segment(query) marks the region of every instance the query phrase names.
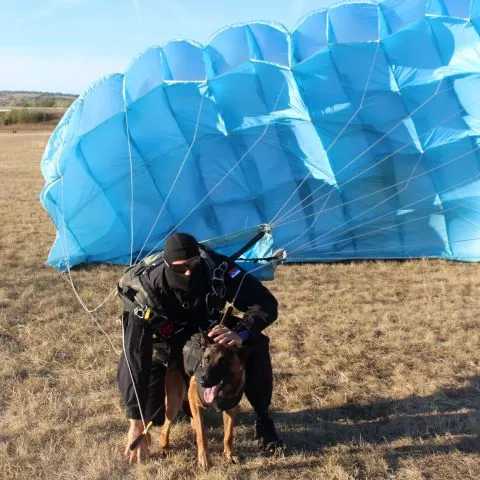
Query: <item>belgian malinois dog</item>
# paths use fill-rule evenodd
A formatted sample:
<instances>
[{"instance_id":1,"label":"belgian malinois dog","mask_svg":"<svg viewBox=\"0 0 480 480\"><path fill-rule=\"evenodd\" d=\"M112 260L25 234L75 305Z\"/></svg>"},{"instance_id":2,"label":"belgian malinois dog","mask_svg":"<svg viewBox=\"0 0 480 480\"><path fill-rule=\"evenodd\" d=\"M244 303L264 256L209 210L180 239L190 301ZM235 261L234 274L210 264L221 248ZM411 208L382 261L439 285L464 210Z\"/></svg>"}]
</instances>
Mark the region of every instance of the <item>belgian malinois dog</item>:
<instances>
[{"instance_id":1,"label":"belgian malinois dog","mask_svg":"<svg viewBox=\"0 0 480 480\"><path fill-rule=\"evenodd\" d=\"M160 443L163 452L169 447L169 437L171 425L187 396L192 416L191 423L196 436L198 451L198 463L203 468L208 468L211 464L208 442L203 423L203 410L211 408L223 413L224 433L224 453L229 462L233 464L238 462L233 453L233 433L236 411L244 391L245 381L244 367L245 347L239 348L228 347L212 342L205 333L195 335L186 345L183 352L185 374L190 378L186 385L183 370L176 363L168 367L165 380L165 421L161 431L161 438Z\"/></svg>"}]
</instances>

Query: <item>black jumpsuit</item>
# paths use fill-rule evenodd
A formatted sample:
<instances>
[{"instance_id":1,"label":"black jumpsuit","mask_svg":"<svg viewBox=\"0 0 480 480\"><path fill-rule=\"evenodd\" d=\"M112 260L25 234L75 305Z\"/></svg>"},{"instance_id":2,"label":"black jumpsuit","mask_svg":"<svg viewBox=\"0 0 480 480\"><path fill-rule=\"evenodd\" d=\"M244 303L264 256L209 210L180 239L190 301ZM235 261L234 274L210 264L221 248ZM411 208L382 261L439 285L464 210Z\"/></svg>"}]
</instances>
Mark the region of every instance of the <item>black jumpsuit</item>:
<instances>
[{"instance_id":1,"label":"black jumpsuit","mask_svg":"<svg viewBox=\"0 0 480 480\"><path fill-rule=\"evenodd\" d=\"M126 409L127 417L133 419L140 419L139 401L145 421L152 420L157 426L164 423L164 381L167 363L175 359L180 359L183 346L192 334L209 327L211 318L204 295L191 302L184 301L175 291L170 289L165 279L164 267L162 263L149 272L148 280L159 301L160 306L154 319L149 321L140 318L133 313L123 314L124 350L121 355L117 378ZM272 369L269 351L269 339L260 332L277 318L277 300L261 282L225 257L210 250L209 255L217 267L223 260L229 264L225 277L226 292L224 300L232 302L235 308L244 313L243 319L232 318L233 322L228 326L237 332L248 331L248 339L244 344L253 346L245 366L246 375L245 394L255 411L259 413L266 412L270 406L273 386ZM137 390L138 402L132 384L132 376ZM180 330L177 334L171 335L171 330ZM128 358L128 366L125 360L125 352Z\"/></svg>"}]
</instances>

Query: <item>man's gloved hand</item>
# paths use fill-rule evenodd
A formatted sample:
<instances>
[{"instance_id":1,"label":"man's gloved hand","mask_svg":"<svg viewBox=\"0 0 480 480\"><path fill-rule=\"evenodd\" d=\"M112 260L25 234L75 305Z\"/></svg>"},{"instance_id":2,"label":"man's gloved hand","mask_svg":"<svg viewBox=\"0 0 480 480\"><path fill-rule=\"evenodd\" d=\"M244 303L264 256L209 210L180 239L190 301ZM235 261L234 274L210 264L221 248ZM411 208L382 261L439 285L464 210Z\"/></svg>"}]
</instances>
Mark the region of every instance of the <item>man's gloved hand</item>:
<instances>
[{"instance_id":1,"label":"man's gloved hand","mask_svg":"<svg viewBox=\"0 0 480 480\"><path fill-rule=\"evenodd\" d=\"M236 332L222 325L216 325L208 334L209 338L213 338L214 342L230 347L240 347L243 342L242 337Z\"/></svg>"},{"instance_id":2,"label":"man's gloved hand","mask_svg":"<svg viewBox=\"0 0 480 480\"><path fill-rule=\"evenodd\" d=\"M148 459L149 455L149 451L150 435L149 433L143 438L139 444L134 450L130 450L130 446L135 439L144 432L144 426L142 421L138 420L130 419L130 426L127 439L127 443L126 448L124 453L125 457L127 457L130 464L133 464L137 460L139 464L144 460Z\"/></svg>"}]
</instances>

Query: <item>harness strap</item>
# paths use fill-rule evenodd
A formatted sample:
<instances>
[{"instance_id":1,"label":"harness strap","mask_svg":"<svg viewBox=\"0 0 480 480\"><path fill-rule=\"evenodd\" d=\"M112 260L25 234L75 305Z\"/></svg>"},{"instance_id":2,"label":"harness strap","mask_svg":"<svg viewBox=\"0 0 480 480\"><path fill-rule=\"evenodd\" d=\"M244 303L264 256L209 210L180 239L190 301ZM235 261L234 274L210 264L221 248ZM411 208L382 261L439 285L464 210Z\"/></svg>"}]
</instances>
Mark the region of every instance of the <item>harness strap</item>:
<instances>
[{"instance_id":1,"label":"harness strap","mask_svg":"<svg viewBox=\"0 0 480 480\"><path fill-rule=\"evenodd\" d=\"M212 284L212 294L207 294L207 308L210 314L213 315L215 310L219 312L224 308L225 304L224 299L226 295L225 279L225 275L229 267L228 263L224 261L218 266L213 265ZM264 229L251 238L245 245L228 257L230 261L234 262L260 240L264 237L268 230ZM213 263L207 253L201 250L201 253L204 253L206 259ZM210 302L213 305L210 307ZM214 300L215 297L218 300Z\"/></svg>"},{"instance_id":2,"label":"harness strap","mask_svg":"<svg viewBox=\"0 0 480 480\"><path fill-rule=\"evenodd\" d=\"M127 310L132 312L139 317L148 321L155 318L157 316L156 312L159 302L155 293L149 284L147 276L152 269L164 262L163 253L158 253L144 259L144 266L137 276L137 280L140 284L144 292L146 303L142 302L135 298L136 293L133 289L121 288L121 281L119 284L118 292L123 300ZM209 315L213 317L221 311L225 305L226 288L225 283L225 278L229 265L227 261L223 261L217 266L208 253L208 249L200 244L200 255L207 265L212 286L211 292L206 295L206 304ZM265 236L267 230L263 230L259 232L237 251L228 257L229 261L233 262ZM126 269L127 272L136 266ZM257 261L261 259L253 259L253 261Z\"/></svg>"},{"instance_id":3,"label":"harness strap","mask_svg":"<svg viewBox=\"0 0 480 480\"><path fill-rule=\"evenodd\" d=\"M225 297L226 291L225 282L225 278L224 278L228 268L227 262L223 262L213 270L212 281L212 289L214 294L223 299Z\"/></svg>"},{"instance_id":4,"label":"harness strap","mask_svg":"<svg viewBox=\"0 0 480 480\"><path fill-rule=\"evenodd\" d=\"M237 260L241 255L247 251L261 239L264 237L267 232L266 230L262 230L237 251L230 256L229 258L232 262L233 261Z\"/></svg>"}]
</instances>

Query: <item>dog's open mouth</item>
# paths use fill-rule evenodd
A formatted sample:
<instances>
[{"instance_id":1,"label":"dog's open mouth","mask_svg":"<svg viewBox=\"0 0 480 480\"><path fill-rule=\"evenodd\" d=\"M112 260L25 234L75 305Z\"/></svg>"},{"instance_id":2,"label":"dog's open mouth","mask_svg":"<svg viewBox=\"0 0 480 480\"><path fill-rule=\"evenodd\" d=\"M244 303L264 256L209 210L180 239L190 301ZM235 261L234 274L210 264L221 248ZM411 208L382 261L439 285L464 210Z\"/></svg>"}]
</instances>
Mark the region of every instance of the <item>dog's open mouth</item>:
<instances>
[{"instance_id":1,"label":"dog's open mouth","mask_svg":"<svg viewBox=\"0 0 480 480\"><path fill-rule=\"evenodd\" d=\"M222 382L220 382L220 383L211 387L205 388L203 398L206 404L210 404L214 402L217 397L219 393Z\"/></svg>"}]
</instances>

